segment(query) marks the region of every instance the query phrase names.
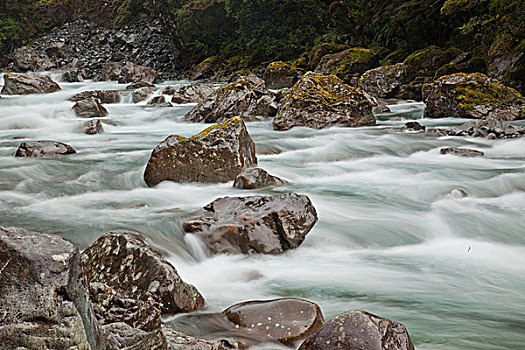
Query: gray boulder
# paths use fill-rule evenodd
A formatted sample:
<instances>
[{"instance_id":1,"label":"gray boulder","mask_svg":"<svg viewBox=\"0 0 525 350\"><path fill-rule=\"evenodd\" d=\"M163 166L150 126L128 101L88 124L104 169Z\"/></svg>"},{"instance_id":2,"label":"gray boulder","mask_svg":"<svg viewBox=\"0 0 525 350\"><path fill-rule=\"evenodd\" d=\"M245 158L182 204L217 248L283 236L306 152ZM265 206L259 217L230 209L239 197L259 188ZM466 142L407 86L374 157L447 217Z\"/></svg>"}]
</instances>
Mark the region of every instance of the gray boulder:
<instances>
[{"instance_id":1,"label":"gray boulder","mask_svg":"<svg viewBox=\"0 0 525 350\"><path fill-rule=\"evenodd\" d=\"M68 99L68 101L77 102L83 100L89 99L90 98L94 98L99 99L101 103L109 104L112 103L118 103L121 97L120 92L116 90L94 90L90 91L84 91L75 95Z\"/></svg>"},{"instance_id":2,"label":"gray boulder","mask_svg":"<svg viewBox=\"0 0 525 350\"><path fill-rule=\"evenodd\" d=\"M44 157L51 158L63 155L72 154L77 152L70 146L64 143L54 141L44 140L42 141L34 141L22 142L18 148L16 152L15 157L30 157L37 158Z\"/></svg>"},{"instance_id":3,"label":"gray boulder","mask_svg":"<svg viewBox=\"0 0 525 350\"><path fill-rule=\"evenodd\" d=\"M317 213L308 196L295 194L284 194L272 196L226 197L217 199L203 208L183 218L183 229L187 232L197 235L206 245L211 253L250 254L278 254L297 247L303 242L309 232L317 221Z\"/></svg>"},{"instance_id":4,"label":"gray boulder","mask_svg":"<svg viewBox=\"0 0 525 350\"><path fill-rule=\"evenodd\" d=\"M42 75L14 74L10 73L4 75L4 85L0 94L9 95L41 94L55 92L61 90L58 84L51 79L50 77Z\"/></svg>"},{"instance_id":5,"label":"gray boulder","mask_svg":"<svg viewBox=\"0 0 525 350\"><path fill-rule=\"evenodd\" d=\"M337 316L326 323L322 328L301 344L299 350L333 350L348 349L371 350L416 350L405 327L400 323L387 319L362 311L355 310L346 312Z\"/></svg>"},{"instance_id":6,"label":"gray boulder","mask_svg":"<svg viewBox=\"0 0 525 350\"><path fill-rule=\"evenodd\" d=\"M146 100L155 90L156 92L156 88L154 87L145 86L137 89L132 92L132 100L135 104L136 103Z\"/></svg>"},{"instance_id":7,"label":"gray boulder","mask_svg":"<svg viewBox=\"0 0 525 350\"><path fill-rule=\"evenodd\" d=\"M297 69L293 66L287 63L281 61L277 61L269 64L266 68L264 74L264 78L266 85L269 89L276 89L291 88L297 80Z\"/></svg>"},{"instance_id":8,"label":"gray boulder","mask_svg":"<svg viewBox=\"0 0 525 350\"><path fill-rule=\"evenodd\" d=\"M359 78L359 86L361 89L374 96L384 98L391 98L395 97L401 85L406 84L406 75L403 63L399 63L394 65L389 65L376 68L367 71Z\"/></svg>"},{"instance_id":9,"label":"gray boulder","mask_svg":"<svg viewBox=\"0 0 525 350\"><path fill-rule=\"evenodd\" d=\"M178 182L202 182L206 183L231 181L243 170L257 165L257 159L255 153L255 145L249 134L243 121L239 118L231 118L225 122L212 126L193 136L188 138L172 134L153 150L144 173L144 180L148 186L154 186L161 182L166 180Z\"/></svg>"},{"instance_id":10,"label":"gray boulder","mask_svg":"<svg viewBox=\"0 0 525 350\"><path fill-rule=\"evenodd\" d=\"M257 189L274 186L279 186L288 182L275 176L271 175L262 168L251 168L244 171L237 176L234 181L233 186L240 189Z\"/></svg>"},{"instance_id":11,"label":"gray boulder","mask_svg":"<svg viewBox=\"0 0 525 350\"><path fill-rule=\"evenodd\" d=\"M95 118L104 117L108 115L108 111L102 106L101 101L97 98L90 98L78 101L72 108L77 116L83 118Z\"/></svg>"},{"instance_id":12,"label":"gray boulder","mask_svg":"<svg viewBox=\"0 0 525 350\"><path fill-rule=\"evenodd\" d=\"M173 90L171 102L179 104L186 103L200 103L210 96L214 91L213 86L206 84L185 84L181 86L176 90L174 92Z\"/></svg>"}]
</instances>

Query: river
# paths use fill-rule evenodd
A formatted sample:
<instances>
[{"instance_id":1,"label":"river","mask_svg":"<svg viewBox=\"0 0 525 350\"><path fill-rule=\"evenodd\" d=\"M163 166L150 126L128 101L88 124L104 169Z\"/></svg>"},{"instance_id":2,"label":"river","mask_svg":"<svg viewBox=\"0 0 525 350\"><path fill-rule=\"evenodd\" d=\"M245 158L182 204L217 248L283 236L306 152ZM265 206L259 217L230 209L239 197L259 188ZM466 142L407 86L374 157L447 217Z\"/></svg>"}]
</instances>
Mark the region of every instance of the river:
<instances>
[{"instance_id":1,"label":"river","mask_svg":"<svg viewBox=\"0 0 525 350\"><path fill-rule=\"evenodd\" d=\"M205 128L204 124L184 123L181 118L194 105L181 105L170 108L155 108L133 103L128 98L118 104L105 105L114 125L104 124L105 134L83 135L79 129L85 120L76 118L67 99L77 92L98 89L125 89L123 84L87 81L82 83L60 83L62 91L48 95L4 96L0 99L0 225L21 227L42 232L55 233L72 241L83 249L103 233L112 230L132 230L142 232L154 244L168 251L172 262L184 280L194 284L207 300L206 312L216 312L240 301L294 296L319 303L327 320L346 310L361 309L404 323L418 350L525 349L525 139L495 140L435 136L399 130L403 122L388 120L388 114L375 127L313 129L297 128L284 132L273 131L270 121L248 123L248 129L257 147L259 166L291 183L285 186L253 191L234 189L231 184L181 184L165 182L153 188L145 186L142 175L152 149L169 134L192 135ZM184 235L178 218L222 196L269 195L289 192L308 194L318 212L319 221L299 248L278 256L206 256L196 239ZM14 158L19 143L27 140L53 140L68 143L77 150L77 154L54 159ZM485 157L467 158L439 154L440 147L461 146L483 150ZM422 115L420 103L394 106L395 114ZM449 125L464 122L456 119L421 120L422 125ZM176 317L169 321L184 327L184 319ZM159 85L175 85L180 82L167 82Z\"/></svg>"}]
</instances>

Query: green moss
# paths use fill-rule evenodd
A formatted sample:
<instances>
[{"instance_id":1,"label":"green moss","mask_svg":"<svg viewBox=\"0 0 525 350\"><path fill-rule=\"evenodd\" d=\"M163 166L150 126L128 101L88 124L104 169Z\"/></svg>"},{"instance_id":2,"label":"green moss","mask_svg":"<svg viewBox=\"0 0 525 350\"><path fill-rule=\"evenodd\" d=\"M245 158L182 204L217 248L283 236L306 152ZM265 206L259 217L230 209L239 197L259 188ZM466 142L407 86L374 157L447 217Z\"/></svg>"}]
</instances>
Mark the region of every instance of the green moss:
<instances>
[{"instance_id":1,"label":"green moss","mask_svg":"<svg viewBox=\"0 0 525 350\"><path fill-rule=\"evenodd\" d=\"M171 135L162 142L167 142L171 138L175 138L181 143L186 143L196 141L202 141L220 137L231 131L235 130L242 121L241 117L234 117L225 121L211 126L205 129L199 133L190 137L185 137L178 135Z\"/></svg>"},{"instance_id":2,"label":"green moss","mask_svg":"<svg viewBox=\"0 0 525 350\"><path fill-rule=\"evenodd\" d=\"M331 54L343 51L349 48L348 45L328 43L322 43L315 46L309 51L308 58L308 66L313 69L317 66L322 57L328 54Z\"/></svg>"},{"instance_id":3,"label":"green moss","mask_svg":"<svg viewBox=\"0 0 525 350\"><path fill-rule=\"evenodd\" d=\"M266 72L270 72L277 73L284 75L296 75L297 73L297 69L293 66L287 63L281 61L277 61L269 64L266 68Z\"/></svg>"}]
</instances>

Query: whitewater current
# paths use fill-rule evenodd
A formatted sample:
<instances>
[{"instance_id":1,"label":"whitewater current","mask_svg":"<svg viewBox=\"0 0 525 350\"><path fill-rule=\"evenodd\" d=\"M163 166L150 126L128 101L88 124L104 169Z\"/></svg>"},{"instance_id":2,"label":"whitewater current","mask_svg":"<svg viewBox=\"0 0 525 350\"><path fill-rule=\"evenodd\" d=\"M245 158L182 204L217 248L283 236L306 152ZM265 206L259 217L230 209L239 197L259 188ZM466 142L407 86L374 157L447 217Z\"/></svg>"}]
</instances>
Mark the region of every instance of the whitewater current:
<instances>
[{"instance_id":1,"label":"whitewater current","mask_svg":"<svg viewBox=\"0 0 525 350\"><path fill-rule=\"evenodd\" d=\"M153 148L170 134L193 135L208 125L183 122L182 118L194 105L177 105L172 108L157 108L125 98L121 103L105 105L109 112L104 134L84 135L81 130L84 120L76 117L68 98L81 91L100 89L125 89L121 83L87 81L80 83L60 83L62 91L46 95L4 96L0 99L0 224L60 235L84 249L106 231L131 230L141 232L154 244L169 252L169 258L184 280L195 285L207 300L206 312L216 312L241 301L282 297L305 298L319 304L327 320L344 311L360 309L404 323L418 350L495 349L525 349L525 139L496 140L436 136L418 132L404 132L400 128L405 122L389 120L393 116L405 115L422 118L422 104L412 103L390 106L394 113L384 114L374 127L313 129L298 127L286 132L274 131L270 121L246 123L256 146L260 168L291 182L285 186L249 191L232 188L232 182L221 184L182 184L166 182L149 189L143 181L143 171ZM291 192L309 195L318 213L319 221L299 248L277 256L208 256L194 237L184 235L179 218L222 196L270 195ZM51 159L14 158L15 151L22 141L53 140L67 143L77 150L77 154ZM440 148L452 146L473 148L485 152L485 157L467 158L440 154ZM419 119L420 123L428 126L461 124L465 119ZM181 316L167 320L187 331L193 327ZM175 86L182 82L167 82L159 85ZM266 344L261 348L276 349L276 344Z\"/></svg>"}]
</instances>

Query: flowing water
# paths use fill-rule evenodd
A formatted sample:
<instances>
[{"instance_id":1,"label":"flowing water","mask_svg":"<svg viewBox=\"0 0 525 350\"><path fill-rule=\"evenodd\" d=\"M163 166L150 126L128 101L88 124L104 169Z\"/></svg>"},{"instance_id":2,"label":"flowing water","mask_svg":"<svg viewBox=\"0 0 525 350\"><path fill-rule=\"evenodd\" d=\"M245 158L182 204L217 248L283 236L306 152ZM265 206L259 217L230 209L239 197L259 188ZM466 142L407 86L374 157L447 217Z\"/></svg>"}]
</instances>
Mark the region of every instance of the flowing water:
<instances>
[{"instance_id":1,"label":"flowing water","mask_svg":"<svg viewBox=\"0 0 525 350\"><path fill-rule=\"evenodd\" d=\"M193 105L159 108L131 104L129 97L121 103L106 105L112 125L104 124L105 134L84 136L79 129L84 121L75 117L67 98L80 91L98 89L124 89L123 85L105 82L61 83L63 91L47 95L3 96L0 100L0 225L22 227L37 231L59 234L84 248L105 232L112 230L133 230L141 232L154 244L165 249L184 280L195 284L207 300L206 312L216 312L240 301L292 296L309 299L320 305L327 319L349 309L361 309L402 322L407 327L417 349L525 349L525 139L493 140L433 136L400 130L401 122L389 121L385 114L375 127L315 129L296 128L286 132L273 131L270 121L247 123L256 145L260 167L291 182L286 186L254 191L235 190L231 184L181 184L165 182L153 188L145 186L142 175L152 149L169 134L193 135L207 125L184 123L181 118ZM299 248L279 256L206 256L198 241L182 232L179 217L201 207L219 197L285 193L305 193L311 198L318 212L319 221ZM15 158L14 154L20 142L30 140L54 140L68 143L77 150L77 154L54 159ZM484 158L465 158L439 154L439 148L448 146L463 146L485 151ZM393 106L397 114L421 115L420 104ZM452 125L463 121L448 119L422 121L423 125Z\"/></svg>"}]
</instances>

